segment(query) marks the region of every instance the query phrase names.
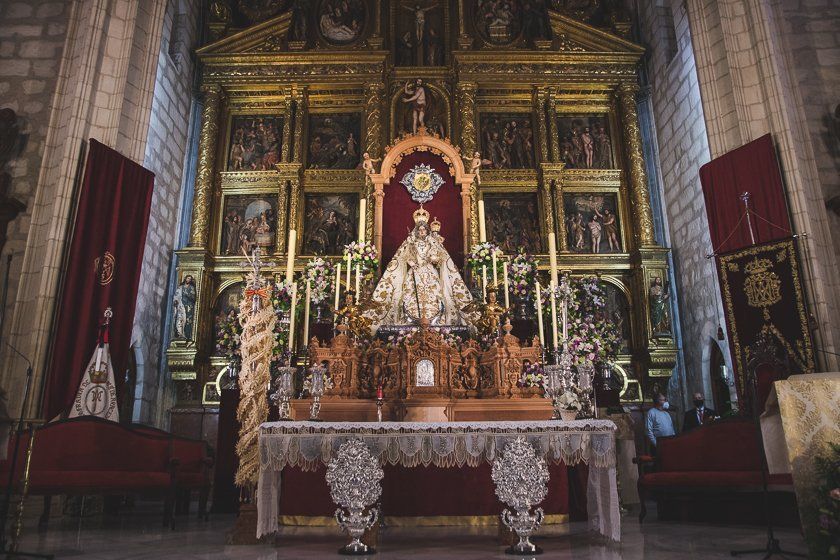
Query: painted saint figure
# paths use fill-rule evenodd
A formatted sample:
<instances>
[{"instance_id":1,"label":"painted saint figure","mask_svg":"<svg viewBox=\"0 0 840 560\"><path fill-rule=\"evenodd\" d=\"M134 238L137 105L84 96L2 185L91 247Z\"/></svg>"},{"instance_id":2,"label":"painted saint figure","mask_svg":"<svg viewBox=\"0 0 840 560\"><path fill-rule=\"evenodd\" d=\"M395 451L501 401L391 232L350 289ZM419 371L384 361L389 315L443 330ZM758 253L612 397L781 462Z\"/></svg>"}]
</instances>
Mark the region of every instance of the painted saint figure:
<instances>
[{"instance_id":1,"label":"painted saint figure","mask_svg":"<svg viewBox=\"0 0 840 560\"><path fill-rule=\"evenodd\" d=\"M671 327L670 312L668 308L670 294L667 285L663 286L661 277L654 277L651 285L649 289L649 301L651 325L654 336L670 336L671 332Z\"/></svg>"},{"instance_id":2,"label":"painted saint figure","mask_svg":"<svg viewBox=\"0 0 840 560\"><path fill-rule=\"evenodd\" d=\"M173 318L174 334L175 338L181 339L192 340L194 320L195 316L196 292L195 281L193 275L185 275L185 277L176 289L173 300Z\"/></svg>"},{"instance_id":3,"label":"painted saint figure","mask_svg":"<svg viewBox=\"0 0 840 560\"><path fill-rule=\"evenodd\" d=\"M422 79L417 78L413 87L409 80L404 87L404 92L406 96L402 98L402 102L411 104L412 112L412 132L416 134L420 126L425 127L425 116L427 101L427 93L426 88L423 84Z\"/></svg>"}]
</instances>

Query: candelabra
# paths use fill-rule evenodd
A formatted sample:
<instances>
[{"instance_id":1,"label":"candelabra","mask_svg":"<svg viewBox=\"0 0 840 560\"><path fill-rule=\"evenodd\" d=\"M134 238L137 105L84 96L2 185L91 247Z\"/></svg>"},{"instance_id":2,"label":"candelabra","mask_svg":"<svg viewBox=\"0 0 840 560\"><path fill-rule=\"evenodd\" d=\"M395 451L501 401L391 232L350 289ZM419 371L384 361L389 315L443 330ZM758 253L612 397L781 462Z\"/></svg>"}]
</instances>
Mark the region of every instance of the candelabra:
<instances>
[{"instance_id":1,"label":"candelabra","mask_svg":"<svg viewBox=\"0 0 840 560\"><path fill-rule=\"evenodd\" d=\"M279 368L278 374L274 381L274 386L275 392L271 396L272 401L278 405L279 413L279 420L291 420L291 406L290 402L294 389L294 385L293 381L296 370L296 368L288 366L284 366Z\"/></svg>"},{"instance_id":2,"label":"candelabra","mask_svg":"<svg viewBox=\"0 0 840 560\"><path fill-rule=\"evenodd\" d=\"M320 365L316 365L309 368L309 375L304 383L304 389L308 390L312 398L312 402L310 408L310 421L319 421L320 403L320 399L327 390L331 389L333 385L331 379L328 377L326 368Z\"/></svg>"},{"instance_id":3,"label":"candelabra","mask_svg":"<svg viewBox=\"0 0 840 560\"><path fill-rule=\"evenodd\" d=\"M554 364L547 365L543 368L545 372L544 393L545 398L550 399L552 403L553 414L552 419L556 420L562 417L558 400L560 396L572 387L572 357L564 348L563 352L554 352Z\"/></svg>"}]
</instances>

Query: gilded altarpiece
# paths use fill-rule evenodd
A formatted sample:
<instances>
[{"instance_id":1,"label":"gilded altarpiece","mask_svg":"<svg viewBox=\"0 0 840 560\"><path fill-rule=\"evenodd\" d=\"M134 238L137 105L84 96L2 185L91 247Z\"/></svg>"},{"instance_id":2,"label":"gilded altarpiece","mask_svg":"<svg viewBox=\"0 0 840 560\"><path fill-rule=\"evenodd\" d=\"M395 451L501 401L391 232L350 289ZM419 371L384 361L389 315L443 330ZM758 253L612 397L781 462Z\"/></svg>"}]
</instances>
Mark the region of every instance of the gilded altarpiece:
<instances>
[{"instance_id":1,"label":"gilded altarpiece","mask_svg":"<svg viewBox=\"0 0 840 560\"><path fill-rule=\"evenodd\" d=\"M311 235L311 228L325 226L306 219L318 196L327 197L321 206L367 200L367 239L381 239L381 219L374 210L386 194L361 169L365 152L378 166L404 141L457 160L463 182L456 181L464 210L463 231L465 250L478 242L478 200L493 204L509 199L532 214L527 247L537 252L543 270L548 268L548 234L557 236L560 268L579 276L597 274L610 286L617 320L622 320L622 349L616 363L624 401L640 402L658 377L670 377L676 361L674 338L654 332L649 311L663 294L656 281L667 277L667 249L656 244L636 110L637 66L644 49L626 39L627 25L595 1L591 10L566 9L564 2L547 3L546 13L512 14L518 21L468 20L476 7L461 0L422 3L420 14L415 3L358 0L346 22L329 17L321 19L288 8L244 28L214 12L209 23L215 40L196 52L204 67L201 90L203 105L190 244L178 252L178 281L190 275L195 283L195 324L187 337L174 337L168 349L168 368L179 387L175 412L186 414L215 410L226 367L213 339L218 303L226 288L243 279L241 247L234 238L236 201L263 200L251 209L257 213L271 274L280 275L288 253L289 229L297 230L296 271L316 253L334 253L328 234ZM395 367L384 350L368 364L346 374L362 386L343 386L337 397L369 396L372 386L366 376L384 375ZM494 395L481 395L451 374L448 381L453 396L506 397L513 395L513 373L499 370ZM465 380L479 369L468 350L450 360ZM581 211L583 246L577 246L573 210ZM480 176L473 176L470 166L475 152L481 156ZM601 228L596 250L581 250L593 246L592 230ZM509 341L511 347L530 348L531 341ZM609 29L592 26L590 21L613 21ZM242 240L253 245L258 233ZM488 232L502 231L490 223Z\"/></svg>"}]
</instances>

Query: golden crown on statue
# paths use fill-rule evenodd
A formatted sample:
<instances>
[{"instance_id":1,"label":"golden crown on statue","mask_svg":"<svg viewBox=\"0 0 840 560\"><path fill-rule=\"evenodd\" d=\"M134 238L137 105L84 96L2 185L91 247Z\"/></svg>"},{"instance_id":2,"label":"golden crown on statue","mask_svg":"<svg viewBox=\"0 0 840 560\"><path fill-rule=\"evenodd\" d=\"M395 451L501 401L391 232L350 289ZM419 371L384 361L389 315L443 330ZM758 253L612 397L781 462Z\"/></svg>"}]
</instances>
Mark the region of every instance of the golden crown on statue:
<instances>
[{"instance_id":1,"label":"golden crown on statue","mask_svg":"<svg viewBox=\"0 0 840 560\"><path fill-rule=\"evenodd\" d=\"M430 230L433 232L440 232L441 228L441 224L436 217L435 217L430 224Z\"/></svg>"},{"instance_id":2,"label":"golden crown on statue","mask_svg":"<svg viewBox=\"0 0 840 560\"><path fill-rule=\"evenodd\" d=\"M426 211L422 206L413 213L413 218L416 225L422 222L428 224L430 215L428 211Z\"/></svg>"}]
</instances>

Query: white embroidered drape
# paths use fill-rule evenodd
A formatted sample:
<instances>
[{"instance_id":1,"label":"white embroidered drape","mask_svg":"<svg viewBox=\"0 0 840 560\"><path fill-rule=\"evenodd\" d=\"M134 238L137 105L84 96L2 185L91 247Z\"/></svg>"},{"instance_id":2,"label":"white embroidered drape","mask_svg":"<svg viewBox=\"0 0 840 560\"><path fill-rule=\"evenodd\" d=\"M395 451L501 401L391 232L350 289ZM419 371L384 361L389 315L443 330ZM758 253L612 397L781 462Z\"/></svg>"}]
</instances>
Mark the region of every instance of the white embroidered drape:
<instances>
[{"instance_id":1,"label":"white embroidered drape","mask_svg":"<svg viewBox=\"0 0 840 560\"><path fill-rule=\"evenodd\" d=\"M453 422L438 423L376 422L276 422L263 424L260 428L260 479L258 491L258 537L275 532L278 524L280 473L285 466L293 466L311 470L321 463L328 463L344 442L350 439L361 439L382 463L411 467L432 465L442 467L476 466L484 461L492 462L507 443L519 436L525 437L547 461L572 465L583 463L589 465L587 504L591 529L613 540L620 540L620 521L616 479L615 424L608 420L580 420L571 422L543 421Z\"/></svg>"}]
</instances>

